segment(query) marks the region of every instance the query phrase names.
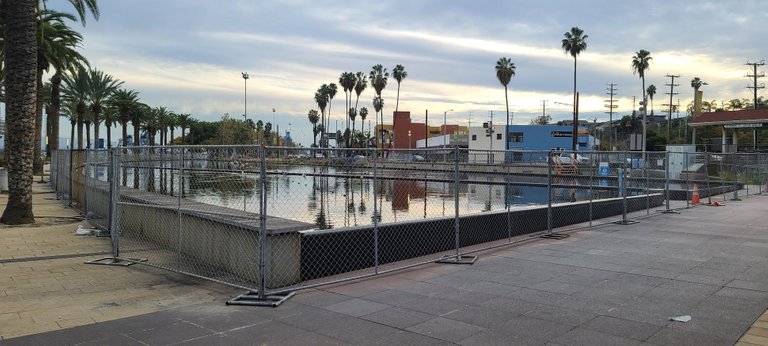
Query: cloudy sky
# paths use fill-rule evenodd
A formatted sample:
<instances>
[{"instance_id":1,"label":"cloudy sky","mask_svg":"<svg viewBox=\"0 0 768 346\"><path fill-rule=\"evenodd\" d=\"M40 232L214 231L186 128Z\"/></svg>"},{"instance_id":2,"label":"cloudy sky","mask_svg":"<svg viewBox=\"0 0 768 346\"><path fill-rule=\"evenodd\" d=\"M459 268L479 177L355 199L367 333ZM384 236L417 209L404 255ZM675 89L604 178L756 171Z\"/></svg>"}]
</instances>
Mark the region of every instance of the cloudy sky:
<instances>
[{"instance_id":1,"label":"cloudy sky","mask_svg":"<svg viewBox=\"0 0 768 346\"><path fill-rule=\"evenodd\" d=\"M547 112L556 120L571 118L570 106L555 103L572 103L573 60L560 49L564 32L577 25L588 35L588 48L578 58L578 88L581 94L581 119L607 119L604 106L607 83L618 83L619 113L632 112L632 95L641 98L641 83L630 67L631 57L640 49L651 51L653 59L645 81L658 87L654 106L658 113L669 100L666 74L681 74L679 99L684 108L692 99L691 78L698 76L710 84L703 88L707 100L751 97L745 63L766 58L764 25L768 20L764 1L594 1L432 1L343 1L302 0L266 1L135 0L127 1L100 1L101 20L90 19L82 31L85 37L84 52L94 66L126 82L123 86L139 91L143 102L193 115L200 120L217 120L225 113L242 116L244 85L240 72L248 72L247 99L248 118L272 122L274 108L281 131L291 126L295 140L305 144L311 143L311 129L305 115L314 105L313 92L324 83L338 82L340 72L370 71L372 64L383 64L390 72L397 63L405 66L409 76L401 84L400 109L412 111L412 118L423 121L425 109L437 118L448 110L448 122L466 124L471 112L472 122L487 121L492 110L499 121L504 107L504 93L493 68L499 57L509 57L518 69L509 86L510 108L514 112L513 123L527 123L541 112L542 99L548 102ZM394 108L397 85L392 78L383 94L387 122ZM345 97L341 90L332 103L332 118L340 119ZM372 110L373 91L370 87L361 95L360 104ZM49 8L70 11L70 5L64 0L50 0ZM62 127L62 134L66 137L70 129Z\"/></svg>"}]
</instances>

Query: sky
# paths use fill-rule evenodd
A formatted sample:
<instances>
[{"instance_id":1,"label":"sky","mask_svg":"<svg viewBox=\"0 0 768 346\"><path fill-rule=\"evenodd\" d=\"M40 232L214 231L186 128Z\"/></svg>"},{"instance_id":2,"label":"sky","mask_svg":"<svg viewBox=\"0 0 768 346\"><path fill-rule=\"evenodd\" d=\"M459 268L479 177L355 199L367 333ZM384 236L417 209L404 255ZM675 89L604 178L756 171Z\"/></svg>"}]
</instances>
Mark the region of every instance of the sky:
<instances>
[{"instance_id":1,"label":"sky","mask_svg":"<svg viewBox=\"0 0 768 346\"><path fill-rule=\"evenodd\" d=\"M546 111L554 120L571 119L574 59L560 48L563 34L575 25L587 33L587 49L577 57L577 87L580 93L580 119L608 120L605 106L607 83L617 83L618 114L629 114L633 108L632 96L642 99L641 79L631 71L631 58L640 48L651 52L652 59L645 85L655 84L658 91L653 101L655 113L662 112L669 100L668 74L681 75L673 102L684 108L692 99L691 79L697 76L709 84L702 88L706 101L752 97L746 63L765 59L763 24L768 21L764 0L714 1L647 0L642 2L618 1L469 1L447 0L391 1L333 1L311 0L257 1L146 0L100 1L101 18L97 21L89 16L86 27L72 24L85 35L82 52L93 66L125 82L123 87L139 91L142 101L152 106L165 106L178 113L190 113L199 120L216 121L224 114L242 117L247 96L247 118L278 123L281 133L290 127L294 140L308 146L313 140L307 112L317 108L312 96L323 83L337 83L341 72L369 72L374 64L381 64L390 71L398 64L404 65L408 75L400 87L399 109L411 112L413 121L422 121L428 109L431 125L438 125L447 110L447 122L478 125L494 114L494 121L504 121L504 89L495 76L495 62L502 57L510 57L517 70L508 87L513 124L525 124L542 113L542 101L546 99ZM397 83L392 77L383 91L385 122L389 122L396 103ZM331 119L343 120L344 94L341 89L331 105ZM373 120L373 89L369 86L360 97L359 105L368 107ZM48 0L48 8L72 12L67 0ZM70 127L62 122L61 137L68 137ZM246 90L241 72L249 73Z\"/></svg>"}]
</instances>

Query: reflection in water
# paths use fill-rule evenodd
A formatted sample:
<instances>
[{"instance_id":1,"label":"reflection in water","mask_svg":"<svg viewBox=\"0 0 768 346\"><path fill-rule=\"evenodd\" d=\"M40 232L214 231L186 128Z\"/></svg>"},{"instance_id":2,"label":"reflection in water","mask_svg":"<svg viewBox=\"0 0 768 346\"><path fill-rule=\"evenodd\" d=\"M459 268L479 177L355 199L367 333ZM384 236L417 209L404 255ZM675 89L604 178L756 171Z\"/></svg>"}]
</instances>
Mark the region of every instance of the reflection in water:
<instances>
[{"instance_id":1,"label":"reflection in water","mask_svg":"<svg viewBox=\"0 0 768 346\"><path fill-rule=\"evenodd\" d=\"M401 172L390 172L381 176L374 185L370 172L362 170L337 170L331 167L313 167L301 166L267 174L266 187L267 215L310 223L319 229L372 225L373 216L369 209L375 198L378 206L381 223L455 215L455 185L451 174L434 173L425 177L423 172L419 177ZM462 182L459 186L459 207L462 214L498 211L529 205L543 205L547 203L546 177L516 177L517 185L506 184L504 175L468 175L462 176ZM219 174L188 172L185 179L189 197L202 202L220 205L242 210L244 198L250 201L247 211L258 213L259 183L259 174ZM578 187L580 182L573 178L565 178L555 182L560 186L553 189L553 203L589 199L588 189ZM616 197L615 192L608 191L606 197Z\"/></svg>"}]
</instances>

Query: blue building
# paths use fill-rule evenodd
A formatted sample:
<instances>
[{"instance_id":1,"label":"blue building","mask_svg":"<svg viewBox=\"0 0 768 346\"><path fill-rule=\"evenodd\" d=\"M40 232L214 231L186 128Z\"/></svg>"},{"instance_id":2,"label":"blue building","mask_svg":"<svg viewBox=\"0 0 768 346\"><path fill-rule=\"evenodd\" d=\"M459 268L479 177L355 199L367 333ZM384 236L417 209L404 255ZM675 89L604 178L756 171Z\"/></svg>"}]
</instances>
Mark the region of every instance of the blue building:
<instances>
[{"instance_id":1,"label":"blue building","mask_svg":"<svg viewBox=\"0 0 768 346\"><path fill-rule=\"evenodd\" d=\"M573 127L562 125L510 125L508 128L508 140L510 150L531 151L568 150L572 150L572 139ZM594 150L594 140L591 140L586 127L580 127L577 150L582 151ZM523 154L517 155L513 154L512 161L546 161L546 154L542 152L540 155L527 155Z\"/></svg>"}]
</instances>

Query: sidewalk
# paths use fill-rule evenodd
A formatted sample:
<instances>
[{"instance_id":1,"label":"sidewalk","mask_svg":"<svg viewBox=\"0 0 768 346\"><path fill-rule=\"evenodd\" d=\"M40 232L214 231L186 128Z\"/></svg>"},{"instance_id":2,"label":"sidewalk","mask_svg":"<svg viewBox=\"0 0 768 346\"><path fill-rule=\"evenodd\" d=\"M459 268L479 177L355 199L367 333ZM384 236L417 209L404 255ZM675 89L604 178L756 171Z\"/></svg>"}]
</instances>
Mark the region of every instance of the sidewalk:
<instances>
[{"instance_id":1,"label":"sidewalk","mask_svg":"<svg viewBox=\"0 0 768 346\"><path fill-rule=\"evenodd\" d=\"M0 334L4 338L33 334L0 342L10 345L106 344L153 345L351 344L574 345L734 345L755 322L755 327L743 339L742 344L768 342L763 333L768 317L756 322L768 305L768 196L750 196L722 207L701 206L673 214L659 215L629 226L609 225L573 233L565 240L540 240L481 253L473 266L431 264L375 278L302 291L278 308L224 306L223 301L241 292L142 266L123 268L83 265L83 261L97 256L3 262L0 285ZM0 228L0 258L22 258L26 252L37 256L110 250L107 238L74 237L75 223L19 228ZM73 214L42 194L35 196L38 213L58 211L69 216ZM691 322L669 322L671 316L691 315ZM14 257L4 255L11 248Z\"/></svg>"},{"instance_id":2,"label":"sidewalk","mask_svg":"<svg viewBox=\"0 0 768 346\"><path fill-rule=\"evenodd\" d=\"M36 224L21 226L0 225L0 322L0 340L128 317L206 301L222 301L238 292L222 286L142 266L126 268L92 265L85 265L84 261L109 255L111 248L109 238L98 238L94 236L77 236L73 233L79 224L90 228L87 222L81 221L76 211L65 207L58 201L48 185L35 182L33 186L33 201ZM0 205L3 209L7 203L8 194L0 194Z\"/></svg>"}]
</instances>

